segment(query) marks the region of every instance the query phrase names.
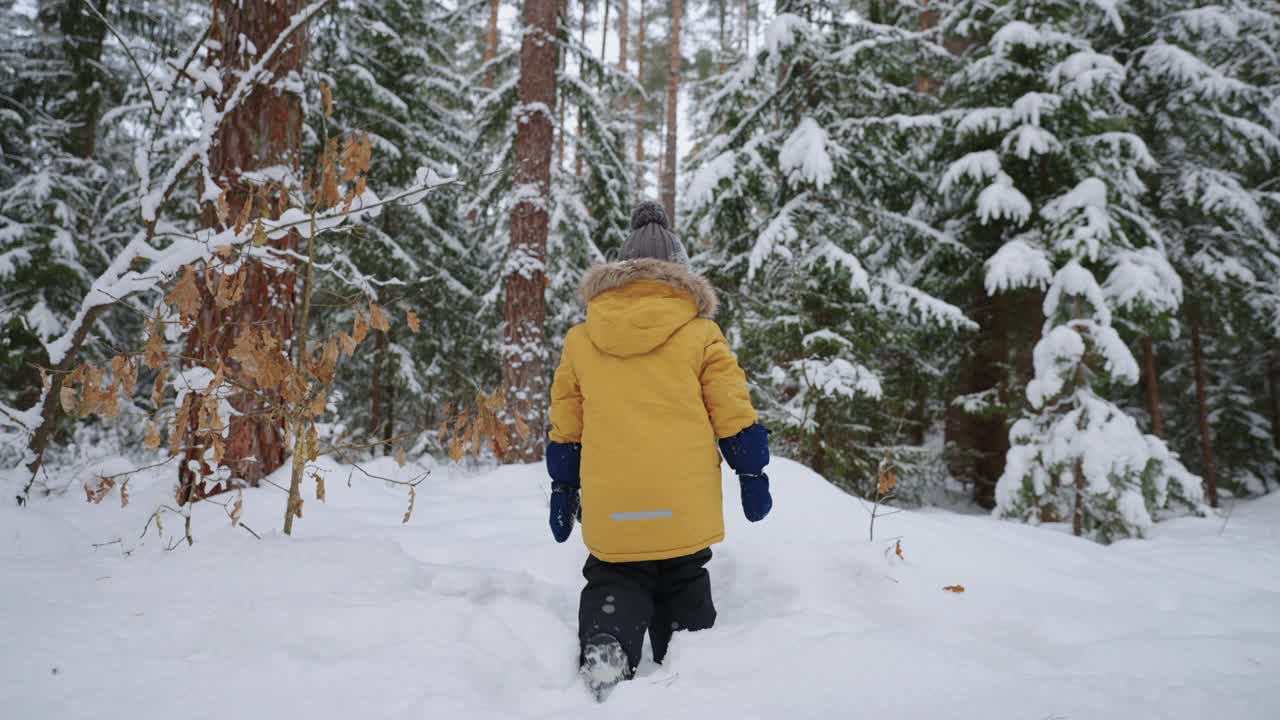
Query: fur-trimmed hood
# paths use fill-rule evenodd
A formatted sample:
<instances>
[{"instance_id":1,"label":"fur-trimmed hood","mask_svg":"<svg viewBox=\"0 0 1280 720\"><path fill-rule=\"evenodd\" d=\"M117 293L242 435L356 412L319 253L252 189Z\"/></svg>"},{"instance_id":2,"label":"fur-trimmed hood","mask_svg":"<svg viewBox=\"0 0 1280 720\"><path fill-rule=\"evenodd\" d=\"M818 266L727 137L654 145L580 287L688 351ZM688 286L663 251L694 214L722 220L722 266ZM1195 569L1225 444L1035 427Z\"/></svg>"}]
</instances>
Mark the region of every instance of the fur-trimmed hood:
<instances>
[{"instance_id":1,"label":"fur-trimmed hood","mask_svg":"<svg viewBox=\"0 0 1280 720\"><path fill-rule=\"evenodd\" d=\"M706 279L694 273L685 266L677 263L647 258L642 258L594 266L585 274L580 286L580 296L585 304L589 304L600 294L621 287L638 280L653 280L686 292L693 297L700 317L713 319L718 309L718 297L714 289Z\"/></svg>"},{"instance_id":2,"label":"fur-trimmed hood","mask_svg":"<svg viewBox=\"0 0 1280 720\"><path fill-rule=\"evenodd\" d=\"M716 294L709 282L676 263L646 258L596 266L587 271L579 291L587 307L586 331L592 342L602 351L614 356L627 357L648 353L665 343L673 334L699 317L709 318L715 313L718 303Z\"/></svg>"}]
</instances>

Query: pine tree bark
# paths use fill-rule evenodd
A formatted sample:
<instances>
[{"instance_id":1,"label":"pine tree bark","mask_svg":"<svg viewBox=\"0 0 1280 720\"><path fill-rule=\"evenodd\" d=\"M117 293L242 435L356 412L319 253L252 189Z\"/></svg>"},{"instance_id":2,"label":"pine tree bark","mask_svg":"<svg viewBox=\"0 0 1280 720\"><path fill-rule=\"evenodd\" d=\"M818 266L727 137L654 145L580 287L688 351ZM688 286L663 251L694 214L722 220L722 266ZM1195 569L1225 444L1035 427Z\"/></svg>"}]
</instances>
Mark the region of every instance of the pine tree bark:
<instances>
[{"instance_id":1,"label":"pine tree bark","mask_svg":"<svg viewBox=\"0 0 1280 720\"><path fill-rule=\"evenodd\" d=\"M628 0L620 0L619 11L619 16L617 22L617 28L619 44L619 57L618 66L619 70L625 73L628 65L628 47L629 17L630 9Z\"/></svg>"},{"instance_id":2,"label":"pine tree bark","mask_svg":"<svg viewBox=\"0 0 1280 720\"><path fill-rule=\"evenodd\" d=\"M498 22L500 6L500 0L490 0L488 25L486 35L486 44L483 59L486 65L496 58L498 43ZM485 75L484 88L493 89L495 77L494 67L487 67Z\"/></svg>"},{"instance_id":3,"label":"pine tree bark","mask_svg":"<svg viewBox=\"0 0 1280 720\"><path fill-rule=\"evenodd\" d=\"M670 53L666 101L666 137L664 163L660 191L661 199L672 227L677 227L675 192L677 170L678 104L681 63L681 28L682 0L672 0L671 9Z\"/></svg>"},{"instance_id":4,"label":"pine tree bark","mask_svg":"<svg viewBox=\"0 0 1280 720\"><path fill-rule=\"evenodd\" d=\"M556 104L558 46L555 42L557 7L556 0L525 0L521 19L525 29L520 55L519 104L515 119L516 127L514 181L516 200L511 212L509 258L506 265L502 369L509 420L525 432L516 437L503 459L507 462L532 462L541 458L544 444L544 409L546 397L545 357L545 272L551 156L554 130L548 110Z\"/></svg>"},{"instance_id":5,"label":"pine tree bark","mask_svg":"<svg viewBox=\"0 0 1280 720\"><path fill-rule=\"evenodd\" d=\"M253 202L251 186L240 179L245 172L282 165L297 170L302 128L302 101L296 93L279 91L273 82L258 85L217 130L210 157L212 175L225 190L231 218L237 217L246 202ZM245 262L246 288L241 301L223 310L217 309L207 287L202 287L203 308L186 342L185 355L210 368L223 362L230 378L236 378L240 367L226 356L242 331L265 326L288 347L295 333L295 272L265 267L260 261ZM219 43L224 87L230 87L255 60L257 53L271 46L301 8L302 0L214 0L211 38ZM211 492L225 491L240 481L253 485L285 463L285 421L250 395L240 394L229 399L233 409L223 462L233 471L233 481ZM189 432L184 461L180 465L179 501L186 502L194 489L201 496L208 494L199 484L200 476L213 470L202 462L203 451ZM271 71L275 79L301 73L306 51L306 34L296 31L272 63ZM271 242L277 249L292 250L297 246L296 234ZM255 216L271 213L260 200ZM202 469L198 475L187 466L195 459ZM206 219L211 226L219 222L209 213Z\"/></svg>"},{"instance_id":6,"label":"pine tree bark","mask_svg":"<svg viewBox=\"0 0 1280 720\"><path fill-rule=\"evenodd\" d=\"M1201 330L1198 312L1193 310L1193 316L1190 323L1190 330L1192 345L1195 387L1198 412L1198 420L1202 461L1202 471L1207 499L1210 506L1215 508L1219 505L1217 488L1216 465L1212 441L1207 401L1206 374L1201 341Z\"/></svg>"},{"instance_id":7,"label":"pine tree bark","mask_svg":"<svg viewBox=\"0 0 1280 720\"><path fill-rule=\"evenodd\" d=\"M1147 336L1142 339L1143 356L1144 360L1145 387L1149 412L1151 419L1152 433L1158 437L1164 438L1163 417L1161 407L1157 365L1152 338Z\"/></svg>"},{"instance_id":8,"label":"pine tree bark","mask_svg":"<svg viewBox=\"0 0 1280 720\"><path fill-rule=\"evenodd\" d=\"M645 174L645 102L643 95L637 94L635 100L635 110L636 142L635 151L637 188L643 187ZM637 76L638 83L643 87L644 81L646 50L646 27L648 23L646 0L640 0L640 12L636 52L638 65Z\"/></svg>"}]
</instances>

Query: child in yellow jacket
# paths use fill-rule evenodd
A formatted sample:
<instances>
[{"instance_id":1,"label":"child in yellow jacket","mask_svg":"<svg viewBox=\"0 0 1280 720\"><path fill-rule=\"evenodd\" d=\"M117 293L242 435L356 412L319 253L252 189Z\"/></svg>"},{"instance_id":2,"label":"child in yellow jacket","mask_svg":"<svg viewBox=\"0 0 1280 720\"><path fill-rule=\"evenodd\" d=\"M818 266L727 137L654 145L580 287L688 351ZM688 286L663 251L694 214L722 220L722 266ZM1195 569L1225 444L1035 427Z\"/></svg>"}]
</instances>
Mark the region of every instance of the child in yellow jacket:
<instances>
[{"instance_id":1,"label":"child in yellow jacket","mask_svg":"<svg viewBox=\"0 0 1280 720\"><path fill-rule=\"evenodd\" d=\"M746 379L713 316L718 302L710 283L689 271L684 249L670 229L662 206L646 201L633 211L631 236L623 247L623 262L592 267L583 280L581 294L587 305L587 320L569 330L551 391L551 433L546 456L552 487L550 524L556 541L564 543L579 512L589 556L583 571L587 584L581 595L579 626L584 677L599 699L617 682L634 674L647 628L655 661L662 662L673 631L711 628L716 616L706 568L712 545L724 539L720 454L739 475L744 513L752 522L762 519L773 506L764 469L769 460L767 435L751 404Z\"/></svg>"}]
</instances>

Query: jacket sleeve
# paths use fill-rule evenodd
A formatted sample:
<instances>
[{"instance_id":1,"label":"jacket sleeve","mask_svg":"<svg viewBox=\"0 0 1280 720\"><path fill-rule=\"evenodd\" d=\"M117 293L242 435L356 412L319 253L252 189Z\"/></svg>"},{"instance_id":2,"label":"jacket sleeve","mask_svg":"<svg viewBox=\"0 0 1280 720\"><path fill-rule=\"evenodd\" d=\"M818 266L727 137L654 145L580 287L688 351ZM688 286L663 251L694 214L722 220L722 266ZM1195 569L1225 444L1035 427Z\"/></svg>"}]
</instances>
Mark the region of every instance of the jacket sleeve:
<instances>
[{"instance_id":1,"label":"jacket sleeve","mask_svg":"<svg viewBox=\"0 0 1280 720\"><path fill-rule=\"evenodd\" d=\"M707 339L700 376L703 400L717 437L721 439L732 437L757 422L757 415L752 405L745 376L719 327L710 322L711 330Z\"/></svg>"},{"instance_id":2,"label":"jacket sleeve","mask_svg":"<svg viewBox=\"0 0 1280 720\"><path fill-rule=\"evenodd\" d=\"M551 391L551 406L550 413L551 421L550 440L559 443L580 443L583 429L583 399L576 374L572 365L572 347L574 334L572 330L566 338L560 363L554 375Z\"/></svg>"}]
</instances>

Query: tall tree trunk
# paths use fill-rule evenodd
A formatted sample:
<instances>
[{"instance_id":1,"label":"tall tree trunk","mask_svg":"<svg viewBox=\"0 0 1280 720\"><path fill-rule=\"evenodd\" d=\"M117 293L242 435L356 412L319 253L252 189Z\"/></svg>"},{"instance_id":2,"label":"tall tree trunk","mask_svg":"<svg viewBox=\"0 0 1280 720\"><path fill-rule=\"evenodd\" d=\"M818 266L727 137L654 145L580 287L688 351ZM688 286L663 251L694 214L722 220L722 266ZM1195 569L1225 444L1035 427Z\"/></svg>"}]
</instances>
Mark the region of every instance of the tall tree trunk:
<instances>
[{"instance_id":1,"label":"tall tree trunk","mask_svg":"<svg viewBox=\"0 0 1280 720\"><path fill-rule=\"evenodd\" d=\"M231 218L237 217L246 202L253 202L251 185L241 180L242 173L277 165L297 169L302 127L302 101L296 93L279 90L276 83L262 83L257 87L218 128L210 158L213 177L225 190ZM241 301L223 310L218 310L206 287L201 288L203 308L187 339L185 354L212 368L222 361L230 378L237 378L240 368L226 356L243 330L265 326L288 347L295 334L295 272L268 268L260 262L250 260L243 267L247 282ZM211 37L219 43L223 85L228 88L254 63L257 53L272 45L303 4L302 0L214 0ZM233 482L214 491L228 490L237 478L253 485L285 463L285 422L252 397L242 394L231 397L233 412L223 461L234 473ZM305 33L294 33L272 64L271 73L278 79L301 73L306 50ZM200 461L203 451L189 432L185 460L180 466L179 501L186 501L193 489L203 494L198 475L189 468L190 460ZM296 234L270 242L279 249L292 250L298 245ZM269 214L269 206L260 200L257 214ZM207 220L211 226L219 221L210 214ZM203 474L212 470L201 463Z\"/></svg>"},{"instance_id":2,"label":"tall tree trunk","mask_svg":"<svg viewBox=\"0 0 1280 720\"><path fill-rule=\"evenodd\" d=\"M498 45L498 23L500 4L500 0L490 0L489 7L489 16L485 49L483 59L486 64L490 63L496 56ZM488 67L485 74L484 87L491 89L494 85L495 74L493 67Z\"/></svg>"},{"instance_id":3,"label":"tall tree trunk","mask_svg":"<svg viewBox=\"0 0 1280 720\"><path fill-rule=\"evenodd\" d=\"M718 69L718 73L722 75L726 72L727 40L726 32L728 7L727 0L716 0L717 6L719 48Z\"/></svg>"},{"instance_id":4,"label":"tall tree trunk","mask_svg":"<svg viewBox=\"0 0 1280 720\"><path fill-rule=\"evenodd\" d=\"M41 21L47 25L56 24L61 35L64 56L70 68L71 77L65 88L68 97L75 101L67 103L68 115L59 118L70 125L62 144L67 152L79 158L92 158L96 150L96 134L102 106L106 78L101 65L101 58L107 26L82 0L62 0L56 4L49 4L40 14ZM104 17L108 10L108 0L93 0L92 5Z\"/></svg>"},{"instance_id":5,"label":"tall tree trunk","mask_svg":"<svg viewBox=\"0 0 1280 720\"><path fill-rule=\"evenodd\" d=\"M1270 398L1271 422L1273 438L1273 446L1276 450L1280 450L1280 348L1273 339L1268 357L1268 381Z\"/></svg>"},{"instance_id":6,"label":"tall tree trunk","mask_svg":"<svg viewBox=\"0 0 1280 720\"><path fill-rule=\"evenodd\" d=\"M557 172L563 172L565 164L566 142L565 126L566 106L566 98L562 94L558 100L556 142ZM562 21L560 25L568 33L568 23L567 19L568 7L568 0L560 0L559 5L558 18ZM557 68L562 72L566 69L566 56L559 56ZM559 26L555 31L558 35ZM583 4L585 14L585 0Z\"/></svg>"},{"instance_id":7,"label":"tall tree trunk","mask_svg":"<svg viewBox=\"0 0 1280 720\"><path fill-rule=\"evenodd\" d=\"M384 415L382 431L383 450L384 454L393 454L392 439L394 435L394 424L396 387L395 383L384 383Z\"/></svg>"},{"instance_id":8,"label":"tall tree trunk","mask_svg":"<svg viewBox=\"0 0 1280 720\"><path fill-rule=\"evenodd\" d=\"M1142 340L1146 394L1151 421L1152 433L1158 437L1164 438L1164 429L1160 398L1159 384L1156 360L1152 337L1146 336Z\"/></svg>"},{"instance_id":9,"label":"tall tree trunk","mask_svg":"<svg viewBox=\"0 0 1280 720\"><path fill-rule=\"evenodd\" d=\"M628 45L629 17L630 9L628 0L620 0L619 15L617 23L618 30L619 50L619 56L618 67L621 72L625 73L628 65Z\"/></svg>"},{"instance_id":10,"label":"tall tree trunk","mask_svg":"<svg viewBox=\"0 0 1280 720\"><path fill-rule=\"evenodd\" d=\"M1190 324L1200 441L1206 496L1211 507L1215 508L1219 506L1217 488L1216 465L1212 441L1207 400L1207 383L1201 339L1201 329L1198 308L1194 308Z\"/></svg>"},{"instance_id":11,"label":"tall tree trunk","mask_svg":"<svg viewBox=\"0 0 1280 720\"><path fill-rule=\"evenodd\" d=\"M635 148L636 176L637 189L644 187L645 169L645 98L637 93L635 101L636 144ZM640 12L636 52L638 65L637 79L642 88L644 81L646 50L646 29L648 22L646 0L640 0Z\"/></svg>"},{"instance_id":12,"label":"tall tree trunk","mask_svg":"<svg viewBox=\"0 0 1280 720\"><path fill-rule=\"evenodd\" d=\"M604 63L607 50L608 29L610 6L608 0L603 0L604 11L601 29L601 49L600 56L602 65ZM585 25L585 10L584 12L584 27Z\"/></svg>"},{"instance_id":13,"label":"tall tree trunk","mask_svg":"<svg viewBox=\"0 0 1280 720\"><path fill-rule=\"evenodd\" d=\"M386 362L386 357L388 342L388 332L375 332L375 352L373 359L370 376L370 421L369 428L371 437L377 437L382 428L384 420L384 388L383 369Z\"/></svg>"},{"instance_id":14,"label":"tall tree trunk","mask_svg":"<svg viewBox=\"0 0 1280 720\"><path fill-rule=\"evenodd\" d=\"M510 267L505 278L504 341L502 352L502 370L510 420L526 432L514 440L503 460L507 462L530 462L540 459L544 443L543 411L547 384L544 371L545 338L545 261L549 219L546 201L549 195L551 154L554 129L548 116L537 109L555 106L558 45L554 41L556 30L556 0L525 0L521 19L525 29L520 56L519 100L522 110L516 117L514 185L523 189L511 211Z\"/></svg>"},{"instance_id":15,"label":"tall tree trunk","mask_svg":"<svg viewBox=\"0 0 1280 720\"><path fill-rule=\"evenodd\" d=\"M738 45L740 53L744 56L750 52L749 41L749 0L739 0L739 28Z\"/></svg>"},{"instance_id":16,"label":"tall tree trunk","mask_svg":"<svg viewBox=\"0 0 1280 720\"><path fill-rule=\"evenodd\" d=\"M1072 523L1073 535L1079 537L1083 533L1085 480L1081 459L1077 458L1073 466L1074 480L1074 505L1072 515ZM1080 388L1086 383L1084 362L1082 358L1075 373L1075 391L1079 392ZM1082 299L1078 295L1074 298L1073 307L1074 320L1079 321L1082 316ZM1078 429L1082 431L1084 428L1085 420L1082 414L1079 421Z\"/></svg>"},{"instance_id":17,"label":"tall tree trunk","mask_svg":"<svg viewBox=\"0 0 1280 720\"><path fill-rule=\"evenodd\" d=\"M666 137L664 163L660 192L661 199L672 227L677 227L675 192L677 169L677 133L678 104L681 62L681 28L682 0L672 0L671 11L670 51L668 81L666 92Z\"/></svg>"},{"instance_id":18,"label":"tall tree trunk","mask_svg":"<svg viewBox=\"0 0 1280 720\"><path fill-rule=\"evenodd\" d=\"M584 130L584 118L581 105L577 110L575 145L575 167L574 171L575 177L581 177L583 170L583 151L581 140ZM580 26L580 45L585 48L587 24L587 5L585 0L582 4L582 12ZM582 75L582 63L579 61L579 68L580 80L585 83L586 79ZM607 32L602 31L602 38L607 38ZM607 3L606 6L606 25L607 23Z\"/></svg>"}]
</instances>

